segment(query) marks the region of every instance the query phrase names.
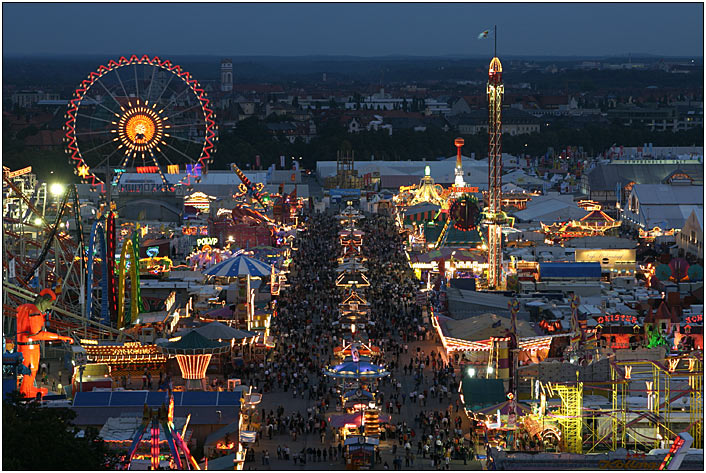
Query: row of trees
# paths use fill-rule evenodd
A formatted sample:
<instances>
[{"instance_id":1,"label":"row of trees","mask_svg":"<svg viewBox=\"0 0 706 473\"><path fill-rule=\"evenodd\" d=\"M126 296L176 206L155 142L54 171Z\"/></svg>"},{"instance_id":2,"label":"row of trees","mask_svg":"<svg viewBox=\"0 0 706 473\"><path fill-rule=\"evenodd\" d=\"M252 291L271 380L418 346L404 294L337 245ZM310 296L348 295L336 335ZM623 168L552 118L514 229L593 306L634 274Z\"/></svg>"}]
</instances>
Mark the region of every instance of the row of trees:
<instances>
[{"instance_id":1,"label":"row of trees","mask_svg":"<svg viewBox=\"0 0 706 473\"><path fill-rule=\"evenodd\" d=\"M246 169L254 164L256 155L260 155L264 169L273 163L280 164L279 155L302 157L301 166L314 169L317 161L334 159L343 142L348 141L356 152L356 159L369 160L373 157L377 160L418 160L452 156L456 153L453 141L459 134L454 131L445 132L438 127L429 127L423 132L402 129L394 130L391 136L387 131L364 131L351 135L339 123L330 123L319 128L318 135L307 144L300 140L291 143L283 138L277 139L267 132L264 123L254 118L250 118L239 123L235 131L221 135L218 151L215 155L213 169L221 169L234 161ZM593 124L582 127L562 125L559 120L539 133L511 136L503 135L503 151L514 155L527 154L534 156L544 155L550 147L560 150L568 146L582 146L589 156L598 155L617 143L633 147L649 141L656 146L703 146L703 128L677 132L653 132L640 127L626 127L615 124L608 126ZM470 156L473 152L478 159L487 154L488 144L487 135L483 133L465 137L464 155Z\"/></svg>"},{"instance_id":2,"label":"row of trees","mask_svg":"<svg viewBox=\"0 0 706 473\"><path fill-rule=\"evenodd\" d=\"M456 153L453 142L459 133L430 126L423 133L407 129L395 129L391 136L388 131L363 131L357 134L349 134L341 124L335 121L319 126L317 136L307 143L298 138L292 143L283 136L278 137L269 132L264 122L254 117L239 122L233 131L222 132L211 169L228 169L229 163L235 162L245 170L255 166L255 156L260 155L263 169L274 163L279 166L281 156L303 158L300 163L304 168L314 169L317 161L334 159L344 140L350 142L358 160L418 160L452 156ZM656 146L703 146L703 128L677 132L653 132L641 127L626 127L616 124L608 125L592 124L582 127L563 125L561 121L556 121L538 133L514 136L503 135L503 151L514 155L527 154L534 156L544 155L550 147L560 150L568 146L582 146L590 157L604 152L614 144L630 146L652 143ZM60 180L64 182L78 182L63 150L41 150L27 148L21 138L32 131L20 132L13 136L3 121L3 164L12 169L32 165L41 180ZM470 156L473 152L478 159L488 153L487 135L483 133L465 137L464 155Z\"/></svg>"},{"instance_id":3,"label":"row of trees","mask_svg":"<svg viewBox=\"0 0 706 473\"><path fill-rule=\"evenodd\" d=\"M4 470L38 470L42 471L61 470L79 471L84 470L102 470L115 469L121 453L110 450L107 445L99 436L95 429L86 429L81 435L81 430L71 423L77 414L69 408L53 408L41 407L36 401L28 402L21 401L19 393L15 392L2 402L2 424L3 428L2 453L2 465Z\"/></svg>"}]
</instances>

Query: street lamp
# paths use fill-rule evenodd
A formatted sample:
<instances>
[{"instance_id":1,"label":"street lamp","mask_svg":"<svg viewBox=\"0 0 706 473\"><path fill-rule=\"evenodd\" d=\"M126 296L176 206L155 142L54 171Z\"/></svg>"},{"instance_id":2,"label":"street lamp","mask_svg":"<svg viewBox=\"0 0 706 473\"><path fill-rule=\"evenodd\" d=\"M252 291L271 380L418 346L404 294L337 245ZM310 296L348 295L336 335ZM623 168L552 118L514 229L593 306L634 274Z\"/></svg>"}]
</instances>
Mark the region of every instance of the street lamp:
<instances>
[{"instance_id":1,"label":"street lamp","mask_svg":"<svg viewBox=\"0 0 706 473\"><path fill-rule=\"evenodd\" d=\"M475 368L471 367L469 367L467 371L467 373L469 376L470 377L474 377L476 373L476 372Z\"/></svg>"},{"instance_id":2,"label":"street lamp","mask_svg":"<svg viewBox=\"0 0 706 473\"><path fill-rule=\"evenodd\" d=\"M50 191L53 196L59 196L64 194L65 190L64 185L63 185L59 183L54 183L50 185Z\"/></svg>"}]
</instances>

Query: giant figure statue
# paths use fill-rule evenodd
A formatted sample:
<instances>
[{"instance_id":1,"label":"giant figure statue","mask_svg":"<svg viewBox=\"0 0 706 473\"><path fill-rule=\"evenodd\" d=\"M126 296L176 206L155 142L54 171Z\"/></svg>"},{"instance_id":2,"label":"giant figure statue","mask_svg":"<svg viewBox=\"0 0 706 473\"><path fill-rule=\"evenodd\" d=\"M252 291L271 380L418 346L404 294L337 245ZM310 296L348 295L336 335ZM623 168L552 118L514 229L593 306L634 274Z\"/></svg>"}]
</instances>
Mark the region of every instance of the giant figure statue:
<instances>
[{"instance_id":1,"label":"giant figure statue","mask_svg":"<svg viewBox=\"0 0 706 473\"><path fill-rule=\"evenodd\" d=\"M33 303L23 304L17 308L17 351L21 352L24 358L23 363L30 370L30 374L24 375L21 386L20 391L25 398L35 398L39 392L42 397L49 391L45 388L36 388L34 384L40 360L40 341L65 341L73 343L71 338L44 331L45 313L51 306L56 297L52 289L43 289Z\"/></svg>"}]
</instances>

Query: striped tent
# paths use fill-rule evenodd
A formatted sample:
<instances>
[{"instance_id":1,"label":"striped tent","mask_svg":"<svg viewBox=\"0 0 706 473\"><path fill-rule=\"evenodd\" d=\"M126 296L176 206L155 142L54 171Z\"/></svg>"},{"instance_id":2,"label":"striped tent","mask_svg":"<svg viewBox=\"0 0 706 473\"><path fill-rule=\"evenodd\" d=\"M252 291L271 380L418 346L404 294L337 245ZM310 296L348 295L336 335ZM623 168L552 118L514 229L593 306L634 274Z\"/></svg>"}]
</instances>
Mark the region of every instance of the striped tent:
<instances>
[{"instance_id":1,"label":"striped tent","mask_svg":"<svg viewBox=\"0 0 706 473\"><path fill-rule=\"evenodd\" d=\"M420 222L432 221L436 218L440 210L440 206L428 203L424 203L409 207L404 212L404 217L405 223Z\"/></svg>"},{"instance_id":2,"label":"striped tent","mask_svg":"<svg viewBox=\"0 0 706 473\"><path fill-rule=\"evenodd\" d=\"M266 277L271 275L272 266L254 258L248 257L243 255L239 255L215 265L203 272L203 275L219 277L233 277L249 275L252 277Z\"/></svg>"}]
</instances>

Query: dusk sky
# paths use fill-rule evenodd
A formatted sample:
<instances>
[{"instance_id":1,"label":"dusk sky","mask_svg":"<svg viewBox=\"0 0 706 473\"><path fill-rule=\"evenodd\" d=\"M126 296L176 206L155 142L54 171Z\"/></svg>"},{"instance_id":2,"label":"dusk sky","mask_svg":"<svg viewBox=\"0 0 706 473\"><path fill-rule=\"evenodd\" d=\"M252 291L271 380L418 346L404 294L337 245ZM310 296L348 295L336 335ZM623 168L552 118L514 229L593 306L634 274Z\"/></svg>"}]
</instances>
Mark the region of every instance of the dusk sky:
<instances>
[{"instance_id":1,"label":"dusk sky","mask_svg":"<svg viewBox=\"0 0 706 473\"><path fill-rule=\"evenodd\" d=\"M185 55L271 55L275 56L330 55L377 56L394 55L485 55L492 52L493 40L477 40L478 33L498 24L498 53L515 56L528 55L592 56L636 54L701 57L703 53L703 5L699 3L559 3L375 4L293 4L271 3L243 4L178 4L166 3L86 4L3 3L3 54L8 56L27 55L87 54L112 55L138 54Z\"/></svg>"}]
</instances>

